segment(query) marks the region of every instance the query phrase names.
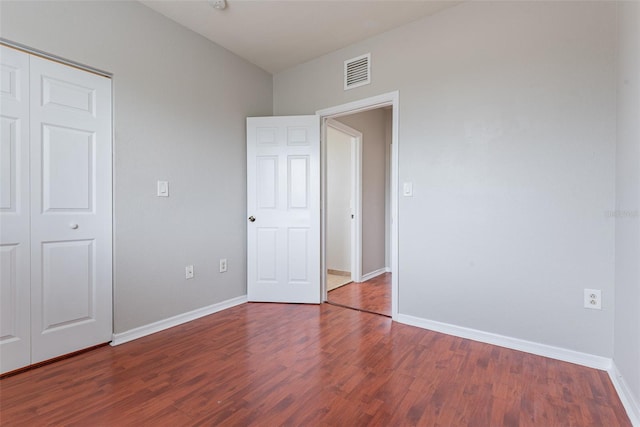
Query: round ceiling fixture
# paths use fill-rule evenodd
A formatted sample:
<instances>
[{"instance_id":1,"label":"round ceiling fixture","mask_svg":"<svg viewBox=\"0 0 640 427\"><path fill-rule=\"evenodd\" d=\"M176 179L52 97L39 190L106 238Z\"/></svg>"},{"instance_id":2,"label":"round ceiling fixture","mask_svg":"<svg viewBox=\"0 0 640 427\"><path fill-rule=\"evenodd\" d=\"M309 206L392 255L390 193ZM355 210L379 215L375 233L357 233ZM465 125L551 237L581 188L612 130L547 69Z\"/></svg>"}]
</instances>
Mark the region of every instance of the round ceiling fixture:
<instances>
[{"instance_id":1,"label":"round ceiling fixture","mask_svg":"<svg viewBox=\"0 0 640 427\"><path fill-rule=\"evenodd\" d=\"M226 0L208 0L209 5L215 9L220 10L222 10L226 9L227 5L227 4Z\"/></svg>"}]
</instances>

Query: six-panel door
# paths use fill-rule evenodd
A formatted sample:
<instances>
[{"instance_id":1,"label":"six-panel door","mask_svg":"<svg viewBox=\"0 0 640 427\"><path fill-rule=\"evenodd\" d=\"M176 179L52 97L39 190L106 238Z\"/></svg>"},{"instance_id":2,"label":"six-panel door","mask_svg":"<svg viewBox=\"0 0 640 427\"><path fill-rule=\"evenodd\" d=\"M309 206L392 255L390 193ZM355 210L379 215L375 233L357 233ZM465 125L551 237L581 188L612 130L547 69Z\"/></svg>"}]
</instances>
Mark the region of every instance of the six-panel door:
<instances>
[{"instance_id":1,"label":"six-panel door","mask_svg":"<svg viewBox=\"0 0 640 427\"><path fill-rule=\"evenodd\" d=\"M248 274L248 301L320 303L320 223L319 118L315 116L293 116L286 117L247 118L247 130L248 252L247 256Z\"/></svg>"}]
</instances>

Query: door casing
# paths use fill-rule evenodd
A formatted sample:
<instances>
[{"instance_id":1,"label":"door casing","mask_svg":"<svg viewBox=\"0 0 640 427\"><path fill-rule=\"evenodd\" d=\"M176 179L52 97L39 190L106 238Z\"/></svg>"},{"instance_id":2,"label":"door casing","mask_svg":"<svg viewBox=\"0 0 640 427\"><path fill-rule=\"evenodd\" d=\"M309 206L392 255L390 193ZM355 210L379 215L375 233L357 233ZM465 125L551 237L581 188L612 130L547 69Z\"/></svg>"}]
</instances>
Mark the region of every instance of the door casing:
<instances>
[{"instance_id":1,"label":"door casing","mask_svg":"<svg viewBox=\"0 0 640 427\"><path fill-rule=\"evenodd\" d=\"M323 301L327 301L326 272L326 176L327 159L326 154L326 134L327 120L383 107L392 107L392 131L391 160L391 266L392 276L392 319L397 320L399 305L399 277L398 232L399 228L398 213L398 182L399 122L399 91L393 91L376 96L316 111L317 115L321 118L321 244L321 281Z\"/></svg>"}]
</instances>

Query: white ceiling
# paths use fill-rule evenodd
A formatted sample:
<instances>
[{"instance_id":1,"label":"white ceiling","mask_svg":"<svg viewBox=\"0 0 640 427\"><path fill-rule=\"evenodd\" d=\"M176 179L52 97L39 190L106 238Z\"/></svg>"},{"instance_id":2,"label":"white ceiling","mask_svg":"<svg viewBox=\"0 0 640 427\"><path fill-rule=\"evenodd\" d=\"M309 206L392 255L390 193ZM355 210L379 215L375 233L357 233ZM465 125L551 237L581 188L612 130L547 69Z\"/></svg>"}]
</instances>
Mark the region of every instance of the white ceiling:
<instances>
[{"instance_id":1,"label":"white ceiling","mask_svg":"<svg viewBox=\"0 0 640 427\"><path fill-rule=\"evenodd\" d=\"M461 1L395 0L227 0L229 6L224 10L216 10L205 0L142 0L143 4L220 45L271 73L275 73L317 57L447 8L457 5Z\"/></svg>"}]
</instances>

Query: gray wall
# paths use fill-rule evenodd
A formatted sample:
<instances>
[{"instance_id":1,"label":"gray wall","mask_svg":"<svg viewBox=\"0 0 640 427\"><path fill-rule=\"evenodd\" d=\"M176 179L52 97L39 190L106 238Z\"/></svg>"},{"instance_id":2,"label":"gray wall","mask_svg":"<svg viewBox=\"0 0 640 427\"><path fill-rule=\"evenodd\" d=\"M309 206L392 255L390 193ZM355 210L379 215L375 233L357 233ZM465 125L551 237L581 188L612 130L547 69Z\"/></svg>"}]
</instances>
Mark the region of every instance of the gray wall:
<instances>
[{"instance_id":1,"label":"gray wall","mask_svg":"<svg viewBox=\"0 0 640 427\"><path fill-rule=\"evenodd\" d=\"M246 242L245 224L246 164L245 117L272 114L272 79L269 74L136 2L2 2L1 6L0 36L13 41L114 73L115 173L115 332L121 332L178 314L246 294ZM155 197L157 179L170 181L170 198ZM187 281L183 278L186 264L195 265L195 279ZM229 272L218 274L218 259L228 258Z\"/></svg>"},{"instance_id":2,"label":"gray wall","mask_svg":"<svg viewBox=\"0 0 640 427\"><path fill-rule=\"evenodd\" d=\"M399 199L399 309L401 313L607 357L613 356L614 246L614 222L604 214L614 206L615 188L616 92L616 4L605 2L469 2L274 75L274 111L277 115L306 113L399 89L399 181L413 181L415 197ZM343 92L343 61L369 51L372 55L372 84ZM603 311L583 309L583 288L602 289Z\"/></svg>"},{"instance_id":3,"label":"gray wall","mask_svg":"<svg viewBox=\"0 0 640 427\"><path fill-rule=\"evenodd\" d=\"M640 2L626 2L620 4L619 17L618 142L617 159L616 190L617 200L615 214L610 217L616 222L616 271L615 336L614 360L630 389L635 395L636 405L640 405L640 219L639 215L640 207Z\"/></svg>"},{"instance_id":4,"label":"gray wall","mask_svg":"<svg viewBox=\"0 0 640 427\"><path fill-rule=\"evenodd\" d=\"M386 227L385 223L386 211L385 199L386 177L386 144L387 140L385 130L388 117L384 109L380 108L351 115L339 117L337 120L362 133L362 228L362 274L365 275L385 268L386 264L385 260L386 248L385 233Z\"/></svg>"}]
</instances>

